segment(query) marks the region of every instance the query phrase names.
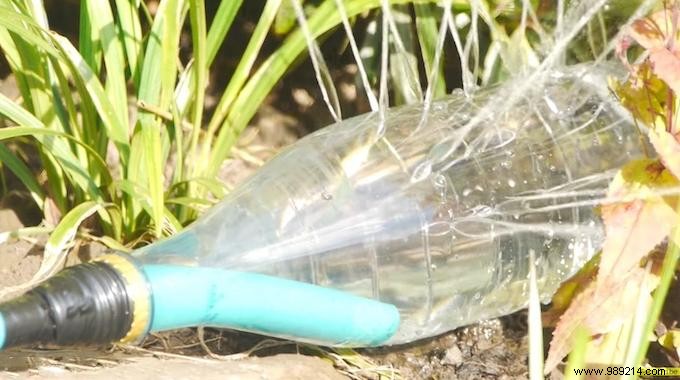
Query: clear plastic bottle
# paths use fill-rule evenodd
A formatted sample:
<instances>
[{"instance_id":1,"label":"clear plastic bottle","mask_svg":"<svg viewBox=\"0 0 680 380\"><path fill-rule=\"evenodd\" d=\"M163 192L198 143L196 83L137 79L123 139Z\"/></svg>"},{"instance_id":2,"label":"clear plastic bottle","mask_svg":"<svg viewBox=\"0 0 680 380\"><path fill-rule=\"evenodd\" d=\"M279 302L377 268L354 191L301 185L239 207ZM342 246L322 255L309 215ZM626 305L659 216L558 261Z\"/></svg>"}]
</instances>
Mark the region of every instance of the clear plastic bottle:
<instances>
[{"instance_id":1,"label":"clear plastic bottle","mask_svg":"<svg viewBox=\"0 0 680 380\"><path fill-rule=\"evenodd\" d=\"M261 273L333 288L396 305L402 318L399 330L386 344L397 344L435 335L474 321L506 314L526 306L530 251L534 253L540 291L544 300L598 250L604 238L600 219L593 210L593 199L603 195L614 170L643 151L637 130L608 93L606 80L609 70L584 66L552 73L541 85L531 89L507 111L491 114L471 124L483 105L502 101L512 90L512 84L482 92L470 100L459 94L433 103L423 119L423 106L403 107L388 111L383 125L378 114L360 116L313 133L279 154L188 229L170 239L139 250L135 255L142 263L176 263Z\"/></svg>"}]
</instances>

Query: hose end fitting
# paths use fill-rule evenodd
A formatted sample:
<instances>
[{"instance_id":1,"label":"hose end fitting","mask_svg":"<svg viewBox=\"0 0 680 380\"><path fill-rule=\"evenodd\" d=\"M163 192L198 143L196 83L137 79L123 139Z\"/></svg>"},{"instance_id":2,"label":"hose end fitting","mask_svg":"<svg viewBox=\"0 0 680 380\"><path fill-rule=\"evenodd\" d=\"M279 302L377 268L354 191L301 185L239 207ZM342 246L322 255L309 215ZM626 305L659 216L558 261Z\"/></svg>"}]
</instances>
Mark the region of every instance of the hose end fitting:
<instances>
[{"instance_id":1,"label":"hose end fitting","mask_svg":"<svg viewBox=\"0 0 680 380\"><path fill-rule=\"evenodd\" d=\"M129 258L119 254L109 254L95 261L67 268L20 297L0 305L0 316L4 325L4 342L0 342L0 349L15 346L38 343L64 345L83 344L104 344L119 340L126 342L137 342L147 333L151 314L149 289L144 275Z\"/></svg>"}]
</instances>

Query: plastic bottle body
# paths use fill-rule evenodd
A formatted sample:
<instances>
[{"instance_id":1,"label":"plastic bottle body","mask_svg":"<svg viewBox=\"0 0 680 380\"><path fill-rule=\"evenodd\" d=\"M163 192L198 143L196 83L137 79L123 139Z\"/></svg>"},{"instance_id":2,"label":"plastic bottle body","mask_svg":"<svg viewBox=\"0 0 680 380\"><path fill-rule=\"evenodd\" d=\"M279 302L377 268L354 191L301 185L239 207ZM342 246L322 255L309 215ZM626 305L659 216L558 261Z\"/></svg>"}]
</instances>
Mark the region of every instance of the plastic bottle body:
<instances>
[{"instance_id":1,"label":"plastic bottle body","mask_svg":"<svg viewBox=\"0 0 680 380\"><path fill-rule=\"evenodd\" d=\"M534 255L541 293L546 298L598 250L604 238L600 221L589 200L604 194L612 171L631 158L642 154L637 131L602 91L602 76L582 78L578 71L547 79L547 85L521 99L511 110L475 121L479 105L504 94L492 91L470 100L458 95L432 104L424 119L422 107L403 107L388 112L383 123L378 114L361 116L318 131L283 151L187 230L172 238L141 250L135 255L144 263L170 262L266 274L336 289L395 305L401 316L400 329L386 344L399 344L434 335L477 320L503 315L526 306L530 250Z\"/></svg>"}]
</instances>

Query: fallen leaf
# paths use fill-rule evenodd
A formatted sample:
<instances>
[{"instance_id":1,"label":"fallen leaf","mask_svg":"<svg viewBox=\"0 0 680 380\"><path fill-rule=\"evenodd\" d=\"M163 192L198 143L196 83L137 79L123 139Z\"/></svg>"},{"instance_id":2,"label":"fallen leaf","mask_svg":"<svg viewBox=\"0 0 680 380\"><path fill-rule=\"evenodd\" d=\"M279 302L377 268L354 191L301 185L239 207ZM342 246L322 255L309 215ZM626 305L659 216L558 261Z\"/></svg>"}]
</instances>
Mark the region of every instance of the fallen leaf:
<instances>
[{"instance_id":1,"label":"fallen leaf","mask_svg":"<svg viewBox=\"0 0 680 380\"><path fill-rule=\"evenodd\" d=\"M630 300L636 300L639 295L639 290L643 285L647 289L653 289L658 281L657 277L640 268L634 268L614 282L610 282L607 286L599 286L595 283L591 283L587 288L574 299L570 307L562 316L554 331L544 369L546 374L556 367L571 350L572 338L578 328L586 328L592 336L614 332L614 335L622 333L615 330L625 328L626 321L634 315L637 304ZM592 363L595 357L587 359Z\"/></svg>"},{"instance_id":2,"label":"fallen leaf","mask_svg":"<svg viewBox=\"0 0 680 380\"><path fill-rule=\"evenodd\" d=\"M623 341L627 342L630 335L631 318L638 312L638 298L649 297L649 292L655 288L658 282L658 276L640 268L644 258L654 261L654 257L648 254L669 235L677 216L675 209L677 202L677 192L667 194L663 191L680 187L680 182L659 160L641 159L629 163L622 168L610 184L606 202L601 208L606 235L602 250L596 281L591 283L575 297L556 325L545 369L550 372L571 349L571 336L579 328L586 328L594 336L601 338L590 346L599 345L599 354L591 353L591 360L601 359L606 363L605 356L621 358L624 351L618 342ZM646 262L648 268L654 268L653 262ZM640 289L646 289L642 295Z\"/></svg>"},{"instance_id":3,"label":"fallen leaf","mask_svg":"<svg viewBox=\"0 0 680 380\"><path fill-rule=\"evenodd\" d=\"M610 283L609 278L615 281L623 274L639 266L642 259L669 235L671 228L677 217L675 210L677 199L676 195L662 195L663 190L668 190L680 187L680 183L658 160L644 159L630 162L621 169L610 185L607 203L602 206L601 211L606 233L597 281L601 284Z\"/></svg>"},{"instance_id":4,"label":"fallen leaf","mask_svg":"<svg viewBox=\"0 0 680 380\"><path fill-rule=\"evenodd\" d=\"M651 291L658 286L658 275L638 267L635 280L625 284L619 299L626 310L617 309L618 323L611 326L610 330L605 332L596 339L591 340L586 346L586 355L589 367L603 367L615 365L630 365L631 354L629 351L632 345L637 348L643 340L647 338L646 334L635 330L640 320L646 320L652 303Z\"/></svg>"}]
</instances>

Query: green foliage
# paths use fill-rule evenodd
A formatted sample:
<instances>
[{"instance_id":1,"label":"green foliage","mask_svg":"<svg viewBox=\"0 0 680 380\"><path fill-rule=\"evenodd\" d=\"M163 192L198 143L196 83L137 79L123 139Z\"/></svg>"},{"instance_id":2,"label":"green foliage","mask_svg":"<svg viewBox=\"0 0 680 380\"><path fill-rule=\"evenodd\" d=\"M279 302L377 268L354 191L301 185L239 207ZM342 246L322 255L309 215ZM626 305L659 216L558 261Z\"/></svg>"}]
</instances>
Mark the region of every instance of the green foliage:
<instances>
[{"instance_id":1,"label":"green foliage","mask_svg":"<svg viewBox=\"0 0 680 380\"><path fill-rule=\"evenodd\" d=\"M192 220L210 201L224 195L225 189L214 179L223 161L267 94L307 47L299 28L293 28L280 48L276 50L255 71L255 63L275 22L282 0L268 0L243 55L211 119L204 122L205 91L211 66L241 6L242 1L225 1L220 4L212 23L208 28L203 2L199 0L163 0L152 16L141 0L87 0L81 2L78 49L68 39L49 30L48 19L40 1L0 0L0 45L18 84L21 97L15 101L0 95L0 112L9 126L0 130L1 140L31 137L41 162L41 171L35 174L13 149L0 144L0 158L4 167L12 171L26 187L48 221L56 221L80 204L94 202L101 206L97 211L101 234L122 242L131 242L148 235L155 238L170 234ZM309 29L317 37L341 22L332 0L309 9ZM192 52L190 61L184 66L180 63L180 32L187 27L191 34ZM380 1L347 1L347 10L350 17L380 6ZM42 171L47 178L42 184L37 179Z\"/></svg>"}]
</instances>

